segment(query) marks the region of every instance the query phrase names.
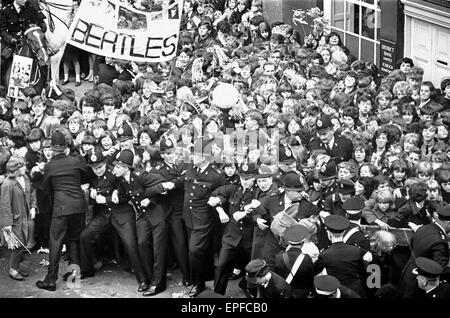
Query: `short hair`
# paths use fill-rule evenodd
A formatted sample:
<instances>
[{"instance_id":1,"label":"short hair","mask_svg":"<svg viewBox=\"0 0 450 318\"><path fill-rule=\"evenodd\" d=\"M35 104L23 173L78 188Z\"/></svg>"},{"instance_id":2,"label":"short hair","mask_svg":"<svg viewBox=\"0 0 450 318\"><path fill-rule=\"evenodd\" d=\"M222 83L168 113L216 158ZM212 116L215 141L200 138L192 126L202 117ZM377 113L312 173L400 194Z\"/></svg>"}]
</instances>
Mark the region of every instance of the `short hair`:
<instances>
[{"instance_id":1,"label":"short hair","mask_svg":"<svg viewBox=\"0 0 450 318\"><path fill-rule=\"evenodd\" d=\"M376 203L388 203L392 204L394 202L394 198L392 193L391 191L386 189L386 190L375 191L375 199Z\"/></svg>"},{"instance_id":2,"label":"short hair","mask_svg":"<svg viewBox=\"0 0 450 318\"><path fill-rule=\"evenodd\" d=\"M8 136L11 141L14 142L15 146L15 148L19 148L23 147L27 145L26 138L24 131L16 127L15 127L11 129L11 131Z\"/></svg>"},{"instance_id":3,"label":"short hair","mask_svg":"<svg viewBox=\"0 0 450 318\"><path fill-rule=\"evenodd\" d=\"M435 174L435 178L440 184L449 182L450 180L450 170L446 169L441 167L441 168L436 169Z\"/></svg>"},{"instance_id":4,"label":"short hair","mask_svg":"<svg viewBox=\"0 0 450 318\"><path fill-rule=\"evenodd\" d=\"M419 163L418 161L415 171L415 175L418 176L419 174L423 174L427 176L432 176L433 174L433 168L430 162L426 161L420 161Z\"/></svg>"},{"instance_id":5,"label":"short hair","mask_svg":"<svg viewBox=\"0 0 450 318\"><path fill-rule=\"evenodd\" d=\"M400 159L397 159L392 163L390 168L392 172L397 171L399 171L406 172L408 169L407 163Z\"/></svg>"},{"instance_id":6,"label":"short hair","mask_svg":"<svg viewBox=\"0 0 450 318\"><path fill-rule=\"evenodd\" d=\"M415 202L420 202L426 199L427 197L427 192L428 188L425 182L419 181L419 182L412 184L409 188L409 193L408 191L411 200Z\"/></svg>"},{"instance_id":7,"label":"short hair","mask_svg":"<svg viewBox=\"0 0 450 318\"><path fill-rule=\"evenodd\" d=\"M402 63L406 63L410 64L411 67L414 67L414 64L412 59L407 57L402 57L404 58L399 59L397 63L397 68L401 68L400 67Z\"/></svg>"},{"instance_id":8,"label":"short hair","mask_svg":"<svg viewBox=\"0 0 450 318\"><path fill-rule=\"evenodd\" d=\"M22 167L26 165L25 160L23 157L16 155L12 155L14 156L11 156L6 165L6 170L7 174L12 175L13 175Z\"/></svg>"},{"instance_id":9,"label":"short hair","mask_svg":"<svg viewBox=\"0 0 450 318\"><path fill-rule=\"evenodd\" d=\"M351 173L349 174L354 175L356 170L356 166L354 162L352 161L343 161L345 162L340 162L338 165L338 170L342 169L346 169Z\"/></svg>"},{"instance_id":10,"label":"short hair","mask_svg":"<svg viewBox=\"0 0 450 318\"><path fill-rule=\"evenodd\" d=\"M11 153L9 149L7 148L0 148L0 175L4 175L6 172L6 165L9 160L11 156Z\"/></svg>"}]
</instances>

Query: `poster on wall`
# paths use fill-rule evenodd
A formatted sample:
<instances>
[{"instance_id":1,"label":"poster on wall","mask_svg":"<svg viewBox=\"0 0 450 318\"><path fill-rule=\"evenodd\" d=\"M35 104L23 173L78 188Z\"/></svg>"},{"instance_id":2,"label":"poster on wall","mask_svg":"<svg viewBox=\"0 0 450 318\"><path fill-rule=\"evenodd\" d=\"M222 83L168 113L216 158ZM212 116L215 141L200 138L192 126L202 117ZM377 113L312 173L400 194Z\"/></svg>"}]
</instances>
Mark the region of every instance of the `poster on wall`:
<instances>
[{"instance_id":1,"label":"poster on wall","mask_svg":"<svg viewBox=\"0 0 450 318\"><path fill-rule=\"evenodd\" d=\"M154 1L150 7L141 5L143 2L137 1L134 6L120 0L87 0L82 1L68 32L67 42L81 49L100 55L139 62L159 62L171 60L176 55L182 7L182 0L166 0Z\"/></svg>"},{"instance_id":2,"label":"poster on wall","mask_svg":"<svg viewBox=\"0 0 450 318\"><path fill-rule=\"evenodd\" d=\"M11 70L10 76L7 96L12 98L19 99L24 99L25 97L21 90L21 89L29 87L33 62L33 58L23 57L25 56L14 55Z\"/></svg>"}]
</instances>

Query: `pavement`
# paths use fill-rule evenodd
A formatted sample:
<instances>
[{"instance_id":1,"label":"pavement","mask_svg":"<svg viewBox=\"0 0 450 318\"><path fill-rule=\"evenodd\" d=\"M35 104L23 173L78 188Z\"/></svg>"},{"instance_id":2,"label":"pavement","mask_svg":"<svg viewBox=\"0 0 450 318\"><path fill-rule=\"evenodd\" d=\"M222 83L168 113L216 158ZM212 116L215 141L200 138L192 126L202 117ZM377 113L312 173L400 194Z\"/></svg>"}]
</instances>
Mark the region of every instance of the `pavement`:
<instances>
[{"instance_id":1,"label":"pavement","mask_svg":"<svg viewBox=\"0 0 450 318\"><path fill-rule=\"evenodd\" d=\"M93 82L84 81L84 80L81 81L81 85L77 87L75 87L75 77L70 77L69 82L68 84L64 85L65 86L60 85L60 88L68 88L72 89L75 93L76 100L79 101L86 91L93 88Z\"/></svg>"},{"instance_id":2,"label":"pavement","mask_svg":"<svg viewBox=\"0 0 450 318\"><path fill-rule=\"evenodd\" d=\"M10 278L8 274L9 262L9 253L6 247L0 247L0 298L183 298L183 294L189 291L190 288L182 286L182 277L179 269L169 271L167 277L167 288L164 292L152 297L144 297L137 292L138 284L134 274L125 271L118 265L113 262L104 265L94 276L82 280L77 283L63 282L62 275L67 272L67 261L61 260L59 270L59 278L57 282L57 288L54 292L39 289L35 285L36 281L44 278L47 272L47 267L39 264L43 259L48 260L48 254L39 254L35 251L26 258L25 267L29 269L30 276L21 281L16 281ZM245 298L245 294L238 286L239 280L234 280L229 282L226 296L230 298ZM213 289L213 281L208 281L206 285L208 289Z\"/></svg>"}]
</instances>

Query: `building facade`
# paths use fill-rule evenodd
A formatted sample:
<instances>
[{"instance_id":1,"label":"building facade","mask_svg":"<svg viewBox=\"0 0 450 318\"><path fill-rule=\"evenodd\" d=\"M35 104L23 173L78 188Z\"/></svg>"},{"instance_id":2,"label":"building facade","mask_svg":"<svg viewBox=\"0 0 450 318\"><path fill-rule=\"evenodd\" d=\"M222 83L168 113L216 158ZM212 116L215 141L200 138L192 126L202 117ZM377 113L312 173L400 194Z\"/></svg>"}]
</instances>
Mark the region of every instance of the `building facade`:
<instances>
[{"instance_id":1,"label":"building facade","mask_svg":"<svg viewBox=\"0 0 450 318\"><path fill-rule=\"evenodd\" d=\"M270 22L281 21L292 23L292 9L306 9L317 6L323 10L330 23L331 29L339 34L342 40L354 56L362 60L374 62L379 68L382 74L386 75L396 68L397 61L403 57L411 57L415 63L425 69L424 80L430 80L437 85L443 77L450 76L450 0L304 0L265 0L264 5L270 8L266 16Z\"/></svg>"}]
</instances>

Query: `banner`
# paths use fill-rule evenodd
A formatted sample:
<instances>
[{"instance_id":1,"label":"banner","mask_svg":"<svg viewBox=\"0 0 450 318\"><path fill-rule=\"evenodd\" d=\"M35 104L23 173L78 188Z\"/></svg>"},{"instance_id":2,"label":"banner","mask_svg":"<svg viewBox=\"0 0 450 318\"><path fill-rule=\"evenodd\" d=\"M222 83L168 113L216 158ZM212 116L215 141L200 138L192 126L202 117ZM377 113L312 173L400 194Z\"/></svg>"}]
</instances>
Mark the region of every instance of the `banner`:
<instances>
[{"instance_id":1,"label":"banner","mask_svg":"<svg viewBox=\"0 0 450 318\"><path fill-rule=\"evenodd\" d=\"M20 88L25 88L29 86L32 71L33 59L24 56L14 55L12 63L7 96L18 99L24 99L25 97Z\"/></svg>"},{"instance_id":2,"label":"banner","mask_svg":"<svg viewBox=\"0 0 450 318\"><path fill-rule=\"evenodd\" d=\"M141 6L143 2L138 1L134 3L139 5L139 9L119 0L83 0L69 29L67 43L92 53L105 56L139 62L159 62L171 60L176 55L182 7L182 0L157 0L153 1L150 8Z\"/></svg>"}]
</instances>

